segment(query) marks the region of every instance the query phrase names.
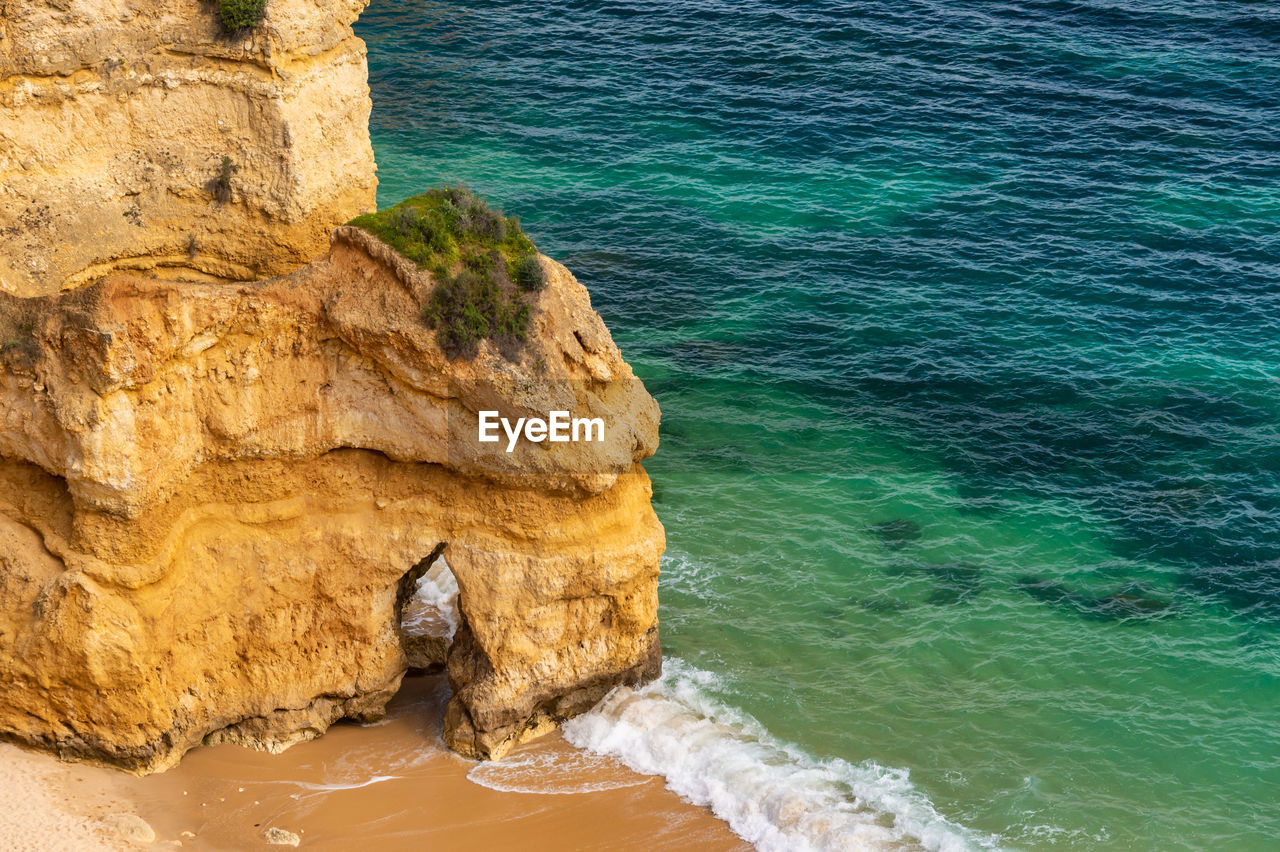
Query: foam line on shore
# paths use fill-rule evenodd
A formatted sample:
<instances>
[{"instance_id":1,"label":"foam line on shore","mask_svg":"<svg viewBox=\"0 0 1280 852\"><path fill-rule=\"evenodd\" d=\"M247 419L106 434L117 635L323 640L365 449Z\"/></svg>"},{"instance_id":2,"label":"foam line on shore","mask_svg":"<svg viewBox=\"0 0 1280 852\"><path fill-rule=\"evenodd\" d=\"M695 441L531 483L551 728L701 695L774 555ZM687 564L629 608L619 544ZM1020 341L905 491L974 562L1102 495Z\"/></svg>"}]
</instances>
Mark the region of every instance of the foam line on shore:
<instances>
[{"instance_id":1,"label":"foam line on shore","mask_svg":"<svg viewBox=\"0 0 1280 852\"><path fill-rule=\"evenodd\" d=\"M545 795L570 795L639 786L646 783L652 783L653 778L623 775L612 760L588 752L572 751L567 753L522 754L499 761L480 763L468 773L467 778L474 783L495 791Z\"/></svg>"},{"instance_id":2,"label":"foam line on shore","mask_svg":"<svg viewBox=\"0 0 1280 852\"><path fill-rule=\"evenodd\" d=\"M960 827L938 813L923 792L911 783L907 771L866 761L855 764L839 759L819 760L769 734L756 720L711 698L707 688L715 683L714 676L675 659L667 659L663 677L639 689L620 687L608 695L594 710L563 725L568 742L595 753L614 756L637 772L664 777L670 789L696 804L707 806L739 835L764 852L789 850L926 849L938 852L999 848L998 840Z\"/></svg>"}]
</instances>

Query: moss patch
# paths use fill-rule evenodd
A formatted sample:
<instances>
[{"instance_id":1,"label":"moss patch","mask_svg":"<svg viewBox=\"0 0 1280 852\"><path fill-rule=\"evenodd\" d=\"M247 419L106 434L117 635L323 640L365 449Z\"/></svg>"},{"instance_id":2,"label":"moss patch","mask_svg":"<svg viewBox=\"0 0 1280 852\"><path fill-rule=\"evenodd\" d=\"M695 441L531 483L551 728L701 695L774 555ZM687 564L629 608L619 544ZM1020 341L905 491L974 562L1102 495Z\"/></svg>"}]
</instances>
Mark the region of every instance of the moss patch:
<instances>
[{"instance_id":1,"label":"moss patch","mask_svg":"<svg viewBox=\"0 0 1280 852\"><path fill-rule=\"evenodd\" d=\"M545 287L545 279L534 245L515 218L505 217L465 187L447 187L429 191L383 211L358 217L349 224L366 230L433 275L436 285L423 308L425 322L436 329L439 343L449 357L475 357L481 340L491 339L509 358L527 338L532 308L525 293Z\"/></svg>"}]
</instances>

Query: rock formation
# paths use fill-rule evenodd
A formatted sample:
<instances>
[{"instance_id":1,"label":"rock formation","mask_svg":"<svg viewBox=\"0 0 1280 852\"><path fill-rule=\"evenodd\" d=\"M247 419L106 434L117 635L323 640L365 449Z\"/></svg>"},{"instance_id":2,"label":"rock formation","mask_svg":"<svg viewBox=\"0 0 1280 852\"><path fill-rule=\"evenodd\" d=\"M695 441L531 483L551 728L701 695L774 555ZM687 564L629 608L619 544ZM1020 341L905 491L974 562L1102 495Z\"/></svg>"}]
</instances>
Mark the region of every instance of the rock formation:
<instances>
[{"instance_id":1,"label":"rock formation","mask_svg":"<svg viewBox=\"0 0 1280 852\"><path fill-rule=\"evenodd\" d=\"M270 0L266 24L239 37L226 37L216 14L216 3L199 0L3 0L0 11L0 290L21 295L41 294L81 285L120 269L199 271L222 278L248 279L284 273L325 252L330 228L373 206L376 180L368 129L370 107L364 46L350 28L368 0Z\"/></svg>"},{"instance_id":2,"label":"rock formation","mask_svg":"<svg viewBox=\"0 0 1280 852\"><path fill-rule=\"evenodd\" d=\"M475 360L447 359L420 315L433 278L368 234L339 224L371 206L375 183L367 130L368 101L363 46L349 28L364 3L351 0L272 0L265 25L240 39L221 36L209 5L181 0L0 3L0 156L5 177L0 195L0 606L0 736L141 772L164 769L200 742L234 741L274 750L319 735L337 718L376 719L408 665L400 618L414 581L442 551L458 581L460 624L449 654L448 744L466 756L497 757L522 739L590 706L615 684L652 678L660 666L655 594L663 536L641 461L656 449L658 408L624 362L583 287L554 260L540 258L549 285L536 296L530 339L514 361L485 343ZM604 442L491 444L475 440L478 410L518 417L563 410L606 421ZM227 145L234 144L234 198L220 202L204 183Z\"/></svg>"}]
</instances>

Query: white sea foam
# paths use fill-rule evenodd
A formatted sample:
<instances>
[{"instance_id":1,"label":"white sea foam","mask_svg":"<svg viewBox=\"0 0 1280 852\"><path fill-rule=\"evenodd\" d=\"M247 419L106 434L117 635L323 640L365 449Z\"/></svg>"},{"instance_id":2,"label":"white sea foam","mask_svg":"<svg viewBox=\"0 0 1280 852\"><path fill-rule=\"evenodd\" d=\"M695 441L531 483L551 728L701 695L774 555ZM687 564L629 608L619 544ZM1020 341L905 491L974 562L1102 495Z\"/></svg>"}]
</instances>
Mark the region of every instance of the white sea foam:
<instances>
[{"instance_id":1,"label":"white sea foam","mask_svg":"<svg viewBox=\"0 0 1280 852\"><path fill-rule=\"evenodd\" d=\"M417 635L439 635L451 641L459 625L456 603L459 591L456 579L442 555L435 561L417 582L414 599L406 609L403 627L407 632Z\"/></svg>"},{"instance_id":2,"label":"white sea foam","mask_svg":"<svg viewBox=\"0 0 1280 852\"><path fill-rule=\"evenodd\" d=\"M290 782L302 788L310 793L322 793L358 789L387 781L395 780L400 776L375 776L362 781L356 781L344 783L332 783L326 784L303 782ZM299 798L306 794L292 794L292 798Z\"/></svg>"},{"instance_id":3,"label":"white sea foam","mask_svg":"<svg viewBox=\"0 0 1280 852\"><path fill-rule=\"evenodd\" d=\"M999 846L995 838L983 836L948 821L910 781L907 771L866 761L855 764L839 759L817 760L794 746L775 739L752 717L721 704L707 694L715 676L675 659L667 659L663 676L642 689L616 688L594 710L564 724L564 734L570 743L595 753L614 756L638 772L664 776L669 787L687 799L710 808L738 834L764 852L804 852L808 850L880 850L925 849L946 852Z\"/></svg>"},{"instance_id":4,"label":"white sea foam","mask_svg":"<svg viewBox=\"0 0 1280 852\"><path fill-rule=\"evenodd\" d=\"M481 786L498 791L548 795L569 795L638 786L652 782L651 778L639 778L623 770L611 759L587 752L568 751L564 753L528 753L479 764L468 773L468 779Z\"/></svg>"}]
</instances>

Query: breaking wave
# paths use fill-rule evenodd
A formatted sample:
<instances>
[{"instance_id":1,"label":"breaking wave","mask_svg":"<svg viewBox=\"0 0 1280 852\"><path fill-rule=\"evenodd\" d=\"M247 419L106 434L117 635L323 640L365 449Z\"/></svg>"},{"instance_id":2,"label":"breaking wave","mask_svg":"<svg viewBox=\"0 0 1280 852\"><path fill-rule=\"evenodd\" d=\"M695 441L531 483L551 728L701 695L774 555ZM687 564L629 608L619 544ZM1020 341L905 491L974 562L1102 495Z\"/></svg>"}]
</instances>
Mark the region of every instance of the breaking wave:
<instances>
[{"instance_id":1,"label":"breaking wave","mask_svg":"<svg viewBox=\"0 0 1280 852\"><path fill-rule=\"evenodd\" d=\"M925 849L940 852L999 848L998 838L981 835L945 819L910 781L907 770L865 761L856 764L839 759L819 760L769 734L756 720L711 698L706 688L715 683L715 676L675 659L667 659L663 676L644 688L617 688L590 712L564 724L567 741L591 752L615 757L637 772L665 777L668 787L694 803L708 807L738 834L764 852L803 850L890 850Z\"/></svg>"},{"instance_id":2,"label":"breaking wave","mask_svg":"<svg viewBox=\"0 0 1280 852\"><path fill-rule=\"evenodd\" d=\"M452 639L459 625L457 602L459 591L456 579L443 556L435 560L426 572L418 579L413 597L404 615L402 626L410 635L429 635L440 636L448 640Z\"/></svg>"}]
</instances>

